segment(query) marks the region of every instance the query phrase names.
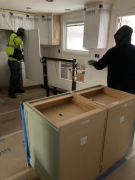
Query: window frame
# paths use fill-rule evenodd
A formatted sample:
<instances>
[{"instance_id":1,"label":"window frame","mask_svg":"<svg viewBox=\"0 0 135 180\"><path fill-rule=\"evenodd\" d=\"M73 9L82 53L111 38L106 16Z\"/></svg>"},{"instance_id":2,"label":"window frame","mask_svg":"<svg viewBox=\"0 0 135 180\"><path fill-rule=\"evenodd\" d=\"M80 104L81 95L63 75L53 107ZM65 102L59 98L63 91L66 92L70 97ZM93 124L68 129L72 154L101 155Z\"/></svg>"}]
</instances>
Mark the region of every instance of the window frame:
<instances>
[{"instance_id":1,"label":"window frame","mask_svg":"<svg viewBox=\"0 0 135 180\"><path fill-rule=\"evenodd\" d=\"M125 9L123 10L118 10L114 11L114 13L112 19L111 27L113 27L110 31L110 36L109 41L108 48L111 48L115 46L116 44L114 38L114 34L117 32L119 24L118 18L122 16L128 16L135 15L135 9Z\"/></svg>"},{"instance_id":2,"label":"window frame","mask_svg":"<svg viewBox=\"0 0 135 180\"><path fill-rule=\"evenodd\" d=\"M70 50L66 49L67 41L67 24L73 23L77 23L84 22L84 18L77 18L73 19L63 19L62 22L62 53L67 53L72 54L85 56L89 56L90 52L90 50L86 51L74 50Z\"/></svg>"}]
</instances>

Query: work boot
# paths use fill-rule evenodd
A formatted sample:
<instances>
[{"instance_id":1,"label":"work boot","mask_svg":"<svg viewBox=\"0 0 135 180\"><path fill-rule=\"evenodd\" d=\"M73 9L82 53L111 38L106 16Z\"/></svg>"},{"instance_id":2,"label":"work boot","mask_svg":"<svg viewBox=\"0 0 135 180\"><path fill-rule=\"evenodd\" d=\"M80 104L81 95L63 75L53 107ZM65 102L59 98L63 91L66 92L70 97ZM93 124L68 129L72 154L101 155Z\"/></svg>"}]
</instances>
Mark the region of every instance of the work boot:
<instances>
[{"instance_id":1,"label":"work boot","mask_svg":"<svg viewBox=\"0 0 135 180\"><path fill-rule=\"evenodd\" d=\"M14 99L18 97L13 93L8 93L8 96Z\"/></svg>"},{"instance_id":2,"label":"work boot","mask_svg":"<svg viewBox=\"0 0 135 180\"><path fill-rule=\"evenodd\" d=\"M15 89L15 93L25 93L25 91L21 89L17 89L16 91Z\"/></svg>"}]
</instances>

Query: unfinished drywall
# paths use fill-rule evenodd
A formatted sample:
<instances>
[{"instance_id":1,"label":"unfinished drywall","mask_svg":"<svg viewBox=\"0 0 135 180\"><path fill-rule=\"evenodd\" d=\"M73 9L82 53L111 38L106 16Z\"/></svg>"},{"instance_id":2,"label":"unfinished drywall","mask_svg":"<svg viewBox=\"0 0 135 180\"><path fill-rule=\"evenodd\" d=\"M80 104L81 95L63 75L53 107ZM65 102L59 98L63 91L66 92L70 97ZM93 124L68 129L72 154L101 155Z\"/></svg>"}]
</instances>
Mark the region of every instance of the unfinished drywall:
<instances>
[{"instance_id":1,"label":"unfinished drywall","mask_svg":"<svg viewBox=\"0 0 135 180\"><path fill-rule=\"evenodd\" d=\"M8 86L9 82L10 73L9 68L7 63L8 61L8 55L7 57L5 50L6 52L6 47L7 41L10 36L11 32L12 33L11 31L1 30L0 31L0 88L3 87L4 87Z\"/></svg>"}]
</instances>

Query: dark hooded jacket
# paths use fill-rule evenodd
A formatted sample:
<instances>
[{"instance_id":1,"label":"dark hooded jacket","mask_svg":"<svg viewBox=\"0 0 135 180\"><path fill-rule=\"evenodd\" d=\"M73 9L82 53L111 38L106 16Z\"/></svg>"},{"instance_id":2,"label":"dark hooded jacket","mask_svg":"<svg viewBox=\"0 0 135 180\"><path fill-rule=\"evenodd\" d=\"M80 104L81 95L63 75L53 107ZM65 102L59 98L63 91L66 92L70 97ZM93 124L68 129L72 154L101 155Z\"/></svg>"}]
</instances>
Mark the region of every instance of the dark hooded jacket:
<instances>
[{"instance_id":1,"label":"dark hooded jacket","mask_svg":"<svg viewBox=\"0 0 135 180\"><path fill-rule=\"evenodd\" d=\"M123 26L123 27L119 29L115 35L116 46L109 50L99 61L94 63L94 67L98 70L101 70L108 66L108 78L107 76L108 87L120 90L131 93L135 93L135 46L131 44L131 39L133 31L129 26Z\"/></svg>"}]
</instances>

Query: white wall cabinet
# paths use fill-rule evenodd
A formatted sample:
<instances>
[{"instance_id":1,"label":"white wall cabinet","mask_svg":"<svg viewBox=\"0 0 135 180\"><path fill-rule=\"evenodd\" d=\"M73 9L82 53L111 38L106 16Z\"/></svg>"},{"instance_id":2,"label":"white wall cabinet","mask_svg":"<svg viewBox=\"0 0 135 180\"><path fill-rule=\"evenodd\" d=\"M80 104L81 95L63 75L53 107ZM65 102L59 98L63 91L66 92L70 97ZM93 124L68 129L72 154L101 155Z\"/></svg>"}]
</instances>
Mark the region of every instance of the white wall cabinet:
<instances>
[{"instance_id":1,"label":"white wall cabinet","mask_svg":"<svg viewBox=\"0 0 135 180\"><path fill-rule=\"evenodd\" d=\"M25 14L27 15L24 14L24 27L26 30L31 29L35 29L34 16L35 15L29 15Z\"/></svg>"},{"instance_id":2,"label":"white wall cabinet","mask_svg":"<svg viewBox=\"0 0 135 180\"><path fill-rule=\"evenodd\" d=\"M24 27L24 15L22 14L15 13L13 14L14 22L14 31L17 32L18 28L23 27Z\"/></svg>"},{"instance_id":3,"label":"white wall cabinet","mask_svg":"<svg viewBox=\"0 0 135 180\"><path fill-rule=\"evenodd\" d=\"M0 29L7 30L14 30L14 20L13 13L8 12L0 11Z\"/></svg>"},{"instance_id":4,"label":"white wall cabinet","mask_svg":"<svg viewBox=\"0 0 135 180\"><path fill-rule=\"evenodd\" d=\"M12 30L16 32L19 27L23 27L25 29L35 29L34 16L35 15L30 15L18 13L14 13L10 12L0 11L0 29L7 30Z\"/></svg>"},{"instance_id":5,"label":"white wall cabinet","mask_svg":"<svg viewBox=\"0 0 135 180\"><path fill-rule=\"evenodd\" d=\"M49 43L49 35L48 20L48 16L37 15L39 16L35 16L35 29L39 29L40 31L40 44L43 45L48 45Z\"/></svg>"},{"instance_id":6,"label":"white wall cabinet","mask_svg":"<svg viewBox=\"0 0 135 180\"><path fill-rule=\"evenodd\" d=\"M35 15L37 16L20 13L4 11L0 11L0 29L7 30L12 30L16 32L19 27L22 27L27 30L34 29L39 29L40 31L40 44L43 45L60 45L61 40L60 37L60 16L58 15Z\"/></svg>"},{"instance_id":7,"label":"white wall cabinet","mask_svg":"<svg viewBox=\"0 0 135 180\"><path fill-rule=\"evenodd\" d=\"M60 36L60 16L54 15L46 15L44 16L40 15L36 15L38 16L35 16L35 29L39 29L40 31L40 44L43 45L60 45L61 41Z\"/></svg>"},{"instance_id":8,"label":"white wall cabinet","mask_svg":"<svg viewBox=\"0 0 135 180\"><path fill-rule=\"evenodd\" d=\"M88 49L93 48L101 49L105 49L107 46L108 35L109 25L110 15L111 5L102 3L100 4L98 4L91 6L85 8L85 15L84 32L84 41L83 46Z\"/></svg>"}]
</instances>

